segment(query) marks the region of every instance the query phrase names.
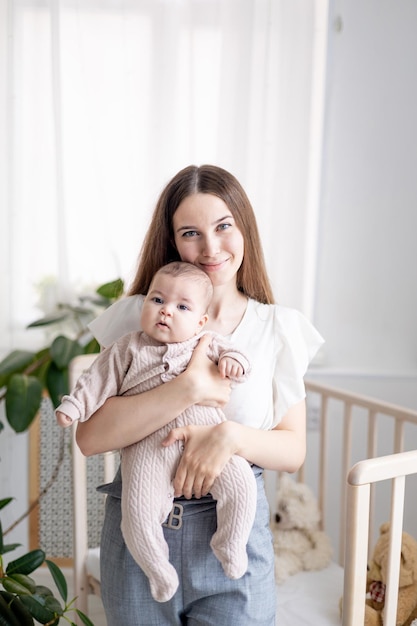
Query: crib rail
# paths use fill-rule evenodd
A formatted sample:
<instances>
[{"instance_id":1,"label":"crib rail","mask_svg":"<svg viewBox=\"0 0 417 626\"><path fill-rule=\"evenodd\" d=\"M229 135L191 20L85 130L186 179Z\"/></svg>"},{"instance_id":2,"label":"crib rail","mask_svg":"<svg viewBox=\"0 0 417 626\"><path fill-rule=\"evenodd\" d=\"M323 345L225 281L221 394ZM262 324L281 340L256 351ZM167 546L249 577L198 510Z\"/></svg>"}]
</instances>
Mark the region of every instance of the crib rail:
<instances>
[{"instance_id":1,"label":"crib rail","mask_svg":"<svg viewBox=\"0 0 417 626\"><path fill-rule=\"evenodd\" d=\"M320 427L318 497L319 504L323 520L330 504L328 500L328 480L329 450L332 444L329 433L331 422L334 417L334 406L338 403L338 415L341 415L343 444L341 459L340 484L338 491L340 500L339 539L339 550L338 559L340 564L344 566L345 556L347 489L347 479L350 469L355 462L354 453L357 443L354 437L354 430L353 425L355 411L358 407L361 411L361 420L367 421L362 431L366 432L366 450L363 458L367 459L367 473L373 466L371 460L382 454L379 448L379 434L381 418L389 418L393 423L392 448L389 453L395 454L405 452L405 427L409 424L417 425L417 411L385 402L366 396L335 388L307 379L306 386L307 394L314 394L319 397L320 415ZM369 480L369 516L367 545L372 549L372 533L375 526L375 480ZM417 430L414 439L414 447L417 447ZM304 481L303 469L300 479ZM369 555L365 553L365 563ZM377 463L378 473L381 466Z\"/></svg>"},{"instance_id":2,"label":"crib rail","mask_svg":"<svg viewBox=\"0 0 417 626\"><path fill-rule=\"evenodd\" d=\"M369 516L372 484L389 479L392 483L389 559L384 618L384 623L388 626L396 624L401 545L403 525L403 514L406 476L417 473L417 450L406 452L361 461L354 465L348 474L347 487L347 505L349 516L346 538L346 549L343 603L343 626L353 626L364 623L367 563L367 552Z\"/></svg>"}]
</instances>

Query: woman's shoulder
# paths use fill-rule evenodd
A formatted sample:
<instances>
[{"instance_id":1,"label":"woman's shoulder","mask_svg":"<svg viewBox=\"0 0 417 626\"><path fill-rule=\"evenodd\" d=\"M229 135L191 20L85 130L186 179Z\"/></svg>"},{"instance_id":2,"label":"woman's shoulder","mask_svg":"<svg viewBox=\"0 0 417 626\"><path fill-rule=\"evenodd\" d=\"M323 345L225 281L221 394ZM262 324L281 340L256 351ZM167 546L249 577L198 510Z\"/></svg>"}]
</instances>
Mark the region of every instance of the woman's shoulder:
<instances>
[{"instance_id":1,"label":"woman's shoulder","mask_svg":"<svg viewBox=\"0 0 417 626\"><path fill-rule=\"evenodd\" d=\"M257 319L269 326L270 332L284 344L295 344L302 343L311 346L312 351L316 351L324 342L323 338L307 317L301 312L294 308L279 304L263 304L251 299L250 303L251 311L249 311L249 316L252 320Z\"/></svg>"},{"instance_id":2,"label":"woman's shoulder","mask_svg":"<svg viewBox=\"0 0 417 626\"><path fill-rule=\"evenodd\" d=\"M110 345L121 337L132 332L141 330L140 325L140 316L144 298L142 295L131 295L118 300L105 310L101 315L91 322L88 326L90 330L101 346L106 347Z\"/></svg>"},{"instance_id":3,"label":"woman's shoulder","mask_svg":"<svg viewBox=\"0 0 417 626\"><path fill-rule=\"evenodd\" d=\"M303 321L308 321L306 317L296 309L291 307L279 304L265 304L249 298L248 309L249 317L253 319L258 319L265 322L271 321L276 323L280 326L285 327L288 325L295 325Z\"/></svg>"}]
</instances>

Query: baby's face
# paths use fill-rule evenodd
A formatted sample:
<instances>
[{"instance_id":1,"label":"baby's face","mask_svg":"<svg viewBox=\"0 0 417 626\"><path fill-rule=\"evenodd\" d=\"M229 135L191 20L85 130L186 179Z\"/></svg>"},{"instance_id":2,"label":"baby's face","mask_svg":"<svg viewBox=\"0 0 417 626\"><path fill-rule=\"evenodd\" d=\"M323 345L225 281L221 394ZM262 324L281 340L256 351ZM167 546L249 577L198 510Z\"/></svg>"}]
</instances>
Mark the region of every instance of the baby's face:
<instances>
[{"instance_id":1,"label":"baby's face","mask_svg":"<svg viewBox=\"0 0 417 626\"><path fill-rule=\"evenodd\" d=\"M141 321L141 327L152 338L163 343L178 343L186 340L199 333L207 321L207 316L204 311L206 299L203 286L196 281L190 280L183 277L175 277L165 274L157 274L152 282L142 308Z\"/></svg>"}]
</instances>

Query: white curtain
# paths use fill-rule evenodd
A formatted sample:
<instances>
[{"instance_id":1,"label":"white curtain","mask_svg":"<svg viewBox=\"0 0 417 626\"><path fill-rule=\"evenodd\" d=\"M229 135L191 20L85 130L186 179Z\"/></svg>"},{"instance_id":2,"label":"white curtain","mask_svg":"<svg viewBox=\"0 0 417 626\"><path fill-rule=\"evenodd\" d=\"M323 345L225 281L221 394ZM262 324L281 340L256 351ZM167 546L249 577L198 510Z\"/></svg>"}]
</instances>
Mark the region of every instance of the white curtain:
<instances>
[{"instance_id":1,"label":"white curtain","mask_svg":"<svg viewBox=\"0 0 417 626\"><path fill-rule=\"evenodd\" d=\"M325 36L317 25L326 3L307 0L0 0L0 236L1 274L0 353L15 347L27 347L31 339L24 327L52 304L46 297L40 303L39 286L50 284L47 297L68 299L87 288L120 276L128 283L132 279L138 253L155 201L164 184L181 168L189 164L214 163L232 171L242 182L255 208L277 301L305 309L305 295L314 283L315 188L312 179L319 177L317 147L320 143L317 104L317 38Z\"/></svg>"}]
</instances>

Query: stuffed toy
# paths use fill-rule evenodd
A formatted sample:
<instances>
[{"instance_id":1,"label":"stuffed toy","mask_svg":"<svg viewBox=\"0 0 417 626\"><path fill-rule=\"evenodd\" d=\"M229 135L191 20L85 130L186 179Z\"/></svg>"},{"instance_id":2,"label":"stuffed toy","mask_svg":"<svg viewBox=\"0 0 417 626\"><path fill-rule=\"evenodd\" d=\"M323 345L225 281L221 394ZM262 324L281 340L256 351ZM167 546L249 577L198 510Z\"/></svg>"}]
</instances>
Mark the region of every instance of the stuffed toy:
<instances>
[{"instance_id":1,"label":"stuffed toy","mask_svg":"<svg viewBox=\"0 0 417 626\"><path fill-rule=\"evenodd\" d=\"M380 529L380 535L377 541L371 558L368 565L367 582L367 595L365 611L365 626L380 626L384 624L385 586L387 574L390 532L390 523L384 523ZM409 533L403 532L402 536L400 570L397 613L396 626L409 626L417 624L417 542Z\"/></svg>"},{"instance_id":2,"label":"stuffed toy","mask_svg":"<svg viewBox=\"0 0 417 626\"><path fill-rule=\"evenodd\" d=\"M286 474L281 474L277 494L277 507L275 516L271 523L274 541L275 557L275 577L277 583L281 583L290 576L301 571L319 570L328 566L332 556L332 549L330 539L320 528L321 517L315 496L309 487L302 483L297 483Z\"/></svg>"}]
</instances>

